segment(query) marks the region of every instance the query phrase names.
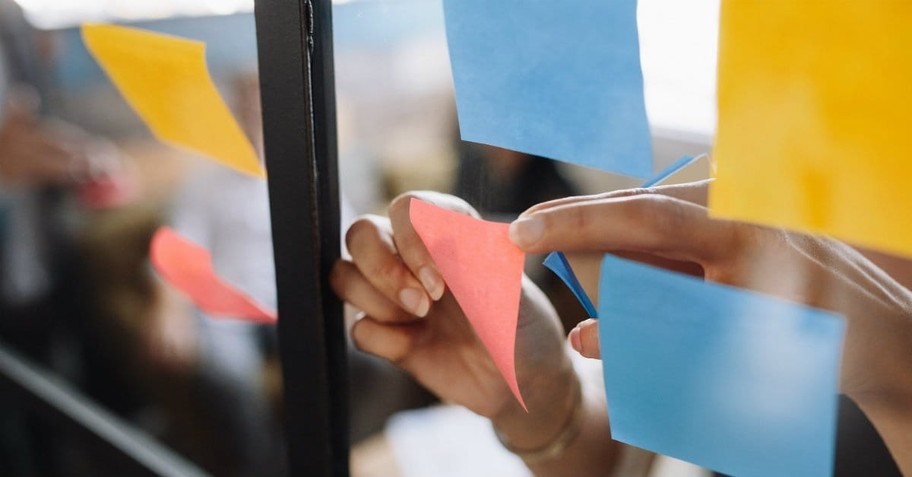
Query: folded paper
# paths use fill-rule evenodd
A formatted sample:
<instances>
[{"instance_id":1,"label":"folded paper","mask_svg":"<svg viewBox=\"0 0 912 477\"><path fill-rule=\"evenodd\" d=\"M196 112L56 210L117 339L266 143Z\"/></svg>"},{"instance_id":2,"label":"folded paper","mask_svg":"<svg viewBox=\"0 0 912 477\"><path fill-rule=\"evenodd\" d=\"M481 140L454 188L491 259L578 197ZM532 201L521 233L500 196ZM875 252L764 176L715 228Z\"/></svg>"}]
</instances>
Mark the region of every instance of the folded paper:
<instances>
[{"instance_id":1,"label":"folded paper","mask_svg":"<svg viewBox=\"0 0 912 477\"><path fill-rule=\"evenodd\" d=\"M606 255L603 260L599 297L599 333L612 437L619 441L736 476L831 476L833 471L839 367L846 322L840 317L830 313Z\"/></svg>"},{"instance_id":2,"label":"folded paper","mask_svg":"<svg viewBox=\"0 0 912 477\"><path fill-rule=\"evenodd\" d=\"M912 118L912 27L912 2L772 2L728 1L722 2L718 92L718 127L714 155L718 177L710 189L710 211L715 216L829 235L851 243L912 257L912 135L908 134Z\"/></svg>"},{"instance_id":3,"label":"folded paper","mask_svg":"<svg viewBox=\"0 0 912 477\"><path fill-rule=\"evenodd\" d=\"M412 198L410 205L410 219L412 224L434 261L446 284L517 400L525 408L515 372L515 347L524 260L524 253L508 238L508 224L484 221Z\"/></svg>"},{"instance_id":4,"label":"folded paper","mask_svg":"<svg viewBox=\"0 0 912 477\"><path fill-rule=\"evenodd\" d=\"M264 323L275 323L277 319L276 313L258 303L252 298L218 276L213 267L210 253L204 248L186 239L168 227L162 227L156 231L151 242L150 259L153 266L162 278L187 296L200 310L213 316L230 317Z\"/></svg>"},{"instance_id":5,"label":"folded paper","mask_svg":"<svg viewBox=\"0 0 912 477\"><path fill-rule=\"evenodd\" d=\"M636 0L566 0L557 8L553 2L539 0L444 0L445 23L455 86L459 123L462 139L520 151L636 177L649 177L652 173L651 137L645 110L636 16Z\"/></svg>"},{"instance_id":6,"label":"folded paper","mask_svg":"<svg viewBox=\"0 0 912 477\"><path fill-rule=\"evenodd\" d=\"M552 252L543 260L543 265L557 275L571 291L585 310L589 317L598 318L598 313L587 293L577 278L570 265L567 258L563 252Z\"/></svg>"},{"instance_id":7,"label":"folded paper","mask_svg":"<svg viewBox=\"0 0 912 477\"><path fill-rule=\"evenodd\" d=\"M205 45L201 42L151 32L129 27L99 24L87 24L82 26L82 35L87 48L127 102L160 140L207 156L239 171L258 177L265 177L265 173L250 142L218 92L208 71L205 58Z\"/></svg>"}]
</instances>

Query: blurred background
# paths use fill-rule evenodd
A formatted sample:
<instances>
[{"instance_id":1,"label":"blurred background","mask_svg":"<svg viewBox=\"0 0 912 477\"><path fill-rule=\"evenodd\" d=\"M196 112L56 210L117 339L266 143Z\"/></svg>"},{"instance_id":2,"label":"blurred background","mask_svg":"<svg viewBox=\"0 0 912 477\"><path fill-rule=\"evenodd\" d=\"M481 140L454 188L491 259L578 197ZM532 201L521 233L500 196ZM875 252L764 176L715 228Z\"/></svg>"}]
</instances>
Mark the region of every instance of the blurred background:
<instances>
[{"instance_id":1,"label":"blurred background","mask_svg":"<svg viewBox=\"0 0 912 477\"><path fill-rule=\"evenodd\" d=\"M87 53L78 29L82 22L112 22L205 41L209 67L218 87L255 146L262 151L253 0L0 0L0 337L0 341L214 475L283 475L281 379L273 327L207 317L155 275L148 263L149 239L158 226L169 225L211 250L215 266L224 278L268 306L276 305L266 183L237 174L196 155L156 141ZM343 224L363 213L382 213L390 199L407 190L432 189L460 194L492 220L509 220L534 203L569 195L600 192L638 185L637 180L459 140L441 0L352 0L333 3ZM708 152L714 128L715 59L718 0L642 0L639 11L647 106L654 137L655 171L684 155ZM447 436L458 442L491 430L469 416L443 407L394 368L353 350L351 354L353 467L355 475L485 475L446 458ZM9 396L0 394L0 475L110 475L84 449L84 443L56 431ZM541 257L529 257L528 273L552 296L569 330L585 314L559 282L540 268ZM482 448L466 465L498 470L493 475L525 475L520 465L498 451L497 442L471 438ZM432 444L418 437L432 432L439 444L425 452L401 452L403 448ZM705 161L681 179L708 177ZM402 409L423 408L388 419Z\"/></svg>"}]
</instances>

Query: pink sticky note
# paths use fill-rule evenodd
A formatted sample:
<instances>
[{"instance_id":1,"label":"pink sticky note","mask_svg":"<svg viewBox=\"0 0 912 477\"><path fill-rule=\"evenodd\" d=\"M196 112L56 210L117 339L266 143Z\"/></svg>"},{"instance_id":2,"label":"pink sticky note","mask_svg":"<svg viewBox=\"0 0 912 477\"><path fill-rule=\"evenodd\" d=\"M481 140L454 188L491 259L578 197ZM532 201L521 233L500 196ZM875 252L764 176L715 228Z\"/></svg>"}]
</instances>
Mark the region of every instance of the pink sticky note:
<instances>
[{"instance_id":1,"label":"pink sticky note","mask_svg":"<svg viewBox=\"0 0 912 477\"><path fill-rule=\"evenodd\" d=\"M170 228L161 226L156 232L151 240L150 257L153 266L164 279L189 297L193 303L203 311L214 316L230 317L265 323L276 323L277 313L262 306L249 296L223 280L217 275L213 267L210 254L206 249L186 239Z\"/></svg>"},{"instance_id":2,"label":"pink sticky note","mask_svg":"<svg viewBox=\"0 0 912 477\"><path fill-rule=\"evenodd\" d=\"M525 407L516 377L514 356L524 258L524 253L508 238L508 224L489 222L435 206L413 198L410 204L410 218L413 226L433 258L445 282L520 404Z\"/></svg>"}]
</instances>

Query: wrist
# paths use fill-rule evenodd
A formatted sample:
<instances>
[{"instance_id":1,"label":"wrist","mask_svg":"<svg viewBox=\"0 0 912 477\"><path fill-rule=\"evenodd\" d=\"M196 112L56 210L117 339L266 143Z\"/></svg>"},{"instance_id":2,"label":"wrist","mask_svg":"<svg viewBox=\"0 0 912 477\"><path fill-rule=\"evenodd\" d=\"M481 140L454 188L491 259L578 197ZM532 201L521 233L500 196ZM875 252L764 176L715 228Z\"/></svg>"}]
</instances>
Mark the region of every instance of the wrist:
<instances>
[{"instance_id":1,"label":"wrist","mask_svg":"<svg viewBox=\"0 0 912 477\"><path fill-rule=\"evenodd\" d=\"M573 398L571 407L564 421L553 436L542 444L534 448L526 448L515 445L506 435L495 428L495 432L499 441L507 450L521 458L526 464L531 465L548 461L559 458L580 434L582 427L584 415L584 405L581 386L573 386Z\"/></svg>"},{"instance_id":2,"label":"wrist","mask_svg":"<svg viewBox=\"0 0 912 477\"><path fill-rule=\"evenodd\" d=\"M521 457L531 457L535 460L542 456L558 453L569 444L578 432L582 416L583 401L580 381L570 365L558 376L549 378L542 376L536 377L538 386L528 386L529 392L526 396L527 412L516 403L491 418L492 424L501 442L507 449Z\"/></svg>"}]
</instances>

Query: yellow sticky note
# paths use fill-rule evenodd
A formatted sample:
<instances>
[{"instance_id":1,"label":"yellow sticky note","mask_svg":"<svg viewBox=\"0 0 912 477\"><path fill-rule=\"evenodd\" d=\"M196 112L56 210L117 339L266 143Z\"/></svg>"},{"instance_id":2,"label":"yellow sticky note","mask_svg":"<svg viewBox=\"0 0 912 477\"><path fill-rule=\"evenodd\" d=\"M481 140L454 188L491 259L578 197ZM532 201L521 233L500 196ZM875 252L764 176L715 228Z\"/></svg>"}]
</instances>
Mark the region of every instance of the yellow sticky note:
<instances>
[{"instance_id":1,"label":"yellow sticky note","mask_svg":"<svg viewBox=\"0 0 912 477\"><path fill-rule=\"evenodd\" d=\"M206 65L204 43L123 26L96 24L87 24L82 27L83 39L88 49L126 100L160 140L201 153L239 171L258 177L265 177L265 173L250 142L236 121L214 85Z\"/></svg>"},{"instance_id":2,"label":"yellow sticky note","mask_svg":"<svg viewBox=\"0 0 912 477\"><path fill-rule=\"evenodd\" d=\"M723 0L720 36L718 97L719 117L714 153L718 176L710 191L710 206L712 215L830 235L852 243L912 257L912 2L841 0L825 1L757 0Z\"/></svg>"}]
</instances>

